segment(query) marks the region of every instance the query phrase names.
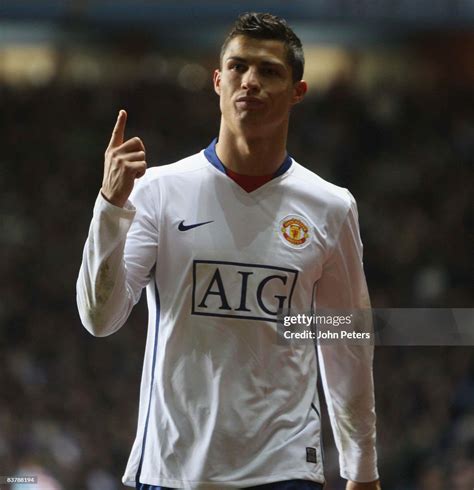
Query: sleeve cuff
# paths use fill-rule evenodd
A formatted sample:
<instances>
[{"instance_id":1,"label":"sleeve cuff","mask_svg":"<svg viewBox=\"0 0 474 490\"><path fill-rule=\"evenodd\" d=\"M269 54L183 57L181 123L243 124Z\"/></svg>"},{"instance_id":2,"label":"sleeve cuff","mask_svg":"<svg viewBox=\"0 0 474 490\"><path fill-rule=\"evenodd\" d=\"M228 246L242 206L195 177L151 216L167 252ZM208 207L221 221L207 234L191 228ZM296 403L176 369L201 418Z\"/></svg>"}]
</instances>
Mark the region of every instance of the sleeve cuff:
<instances>
[{"instance_id":1,"label":"sleeve cuff","mask_svg":"<svg viewBox=\"0 0 474 490\"><path fill-rule=\"evenodd\" d=\"M92 226L95 231L94 236L99 237L107 242L114 243L118 240L122 240L126 237L127 233L131 226L136 214L136 209L129 200L123 208L116 206L112 204L104 198L100 191L94 206Z\"/></svg>"},{"instance_id":2,"label":"sleeve cuff","mask_svg":"<svg viewBox=\"0 0 474 490\"><path fill-rule=\"evenodd\" d=\"M365 482L372 482L380 478L377 468L377 457L375 449L371 455L358 460L352 461L351 463L340 461L341 472L340 473L342 478L356 482L364 483Z\"/></svg>"}]
</instances>

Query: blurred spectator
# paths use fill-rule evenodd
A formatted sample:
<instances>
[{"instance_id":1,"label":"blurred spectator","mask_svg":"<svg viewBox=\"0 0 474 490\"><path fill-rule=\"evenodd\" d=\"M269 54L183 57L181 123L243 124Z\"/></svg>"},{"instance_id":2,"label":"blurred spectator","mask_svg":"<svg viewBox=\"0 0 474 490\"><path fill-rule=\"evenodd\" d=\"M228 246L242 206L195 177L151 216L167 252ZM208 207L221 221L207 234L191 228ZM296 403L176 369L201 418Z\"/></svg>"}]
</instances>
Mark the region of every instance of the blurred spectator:
<instances>
[{"instance_id":1,"label":"blurred spectator","mask_svg":"<svg viewBox=\"0 0 474 490\"><path fill-rule=\"evenodd\" d=\"M176 84L141 81L129 86L68 86L55 83L31 90L0 86L2 152L0 169L1 247L0 319L4 334L0 338L0 385L3 393L0 408L0 457L2 473L48 474L48 490L118 489L135 432L138 391L146 324L143 305L135 311L125 328L108 339L94 339L81 327L75 305L75 283L92 208L102 180L102 156L119 108L129 110L128 136L139 135L146 145L149 166L168 163L206 147L218 129L218 101L211 89L187 91ZM374 307L467 307L472 305L472 215L469 211L472 193L474 146L474 91L426 90L385 85L370 93L359 93L347 82L339 82L327 92L311 96L295 110L289 149L292 156L332 182L350 188L358 201L364 246L366 271ZM462 490L473 487L473 365L471 348L382 348L376 349L375 372L378 419L380 469L385 490ZM328 449L327 490L341 489L334 451ZM324 424L326 445L330 440L328 424ZM36 467L23 462L35 460Z\"/></svg>"}]
</instances>

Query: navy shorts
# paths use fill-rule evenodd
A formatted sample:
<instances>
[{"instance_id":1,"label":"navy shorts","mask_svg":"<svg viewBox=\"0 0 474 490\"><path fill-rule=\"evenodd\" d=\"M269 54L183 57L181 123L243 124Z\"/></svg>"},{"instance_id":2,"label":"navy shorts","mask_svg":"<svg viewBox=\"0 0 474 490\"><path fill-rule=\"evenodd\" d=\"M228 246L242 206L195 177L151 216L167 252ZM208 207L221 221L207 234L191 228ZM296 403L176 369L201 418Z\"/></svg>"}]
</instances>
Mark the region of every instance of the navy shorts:
<instances>
[{"instance_id":1,"label":"navy shorts","mask_svg":"<svg viewBox=\"0 0 474 490\"><path fill-rule=\"evenodd\" d=\"M250 487L246 487L246 490L323 490L323 485L312 481L304 480L290 480L286 481L277 482L261 485ZM156 486L145 484L138 483L135 490L176 490L169 487Z\"/></svg>"}]
</instances>

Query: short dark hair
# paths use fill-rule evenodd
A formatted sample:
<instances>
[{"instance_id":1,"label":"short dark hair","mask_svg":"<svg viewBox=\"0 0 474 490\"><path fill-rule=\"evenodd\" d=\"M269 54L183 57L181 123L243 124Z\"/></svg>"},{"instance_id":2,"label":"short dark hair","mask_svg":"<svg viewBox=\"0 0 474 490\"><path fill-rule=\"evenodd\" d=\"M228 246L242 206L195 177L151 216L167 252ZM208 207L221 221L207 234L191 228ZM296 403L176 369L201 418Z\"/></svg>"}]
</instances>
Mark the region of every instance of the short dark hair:
<instances>
[{"instance_id":1,"label":"short dark hair","mask_svg":"<svg viewBox=\"0 0 474 490\"><path fill-rule=\"evenodd\" d=\"M287 61L292 69L293 82L302 80L304 69L304 55L301 41L291 28L287 24L286 20L268 13L259 13L251 12L242 14L238 17L221 48L220 57L222 63L224 53L230 41L237 36L245 36L258 39L278 40L284 42L287 53Z\"/></svg>"}]
</instances>

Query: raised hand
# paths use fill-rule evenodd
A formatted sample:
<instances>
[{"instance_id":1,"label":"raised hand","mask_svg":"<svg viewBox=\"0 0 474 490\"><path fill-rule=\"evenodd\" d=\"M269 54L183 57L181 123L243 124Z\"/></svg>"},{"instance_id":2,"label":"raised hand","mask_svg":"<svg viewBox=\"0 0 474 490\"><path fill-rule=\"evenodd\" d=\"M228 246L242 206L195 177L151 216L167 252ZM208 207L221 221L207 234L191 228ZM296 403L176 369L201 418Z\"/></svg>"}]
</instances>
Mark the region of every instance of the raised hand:
<instances>
[{"instance_id":1,"label":"raised hand","mask_svg":"<svg viewBox=\"0 0 474 490\"><path fill-rule=\"evenodd\" d=\"M105 152L104 167L104 174L101 191L103 196L111 203L119 207L124 206L133 189L134 185L135 179L141 177L145 174L147 165L145 159L145 148L142 141L137 137L132 138L124 142L125 129L127 118L127 114L125 110L120 110L109 144Z\"/></svg>"}]
</instances>

